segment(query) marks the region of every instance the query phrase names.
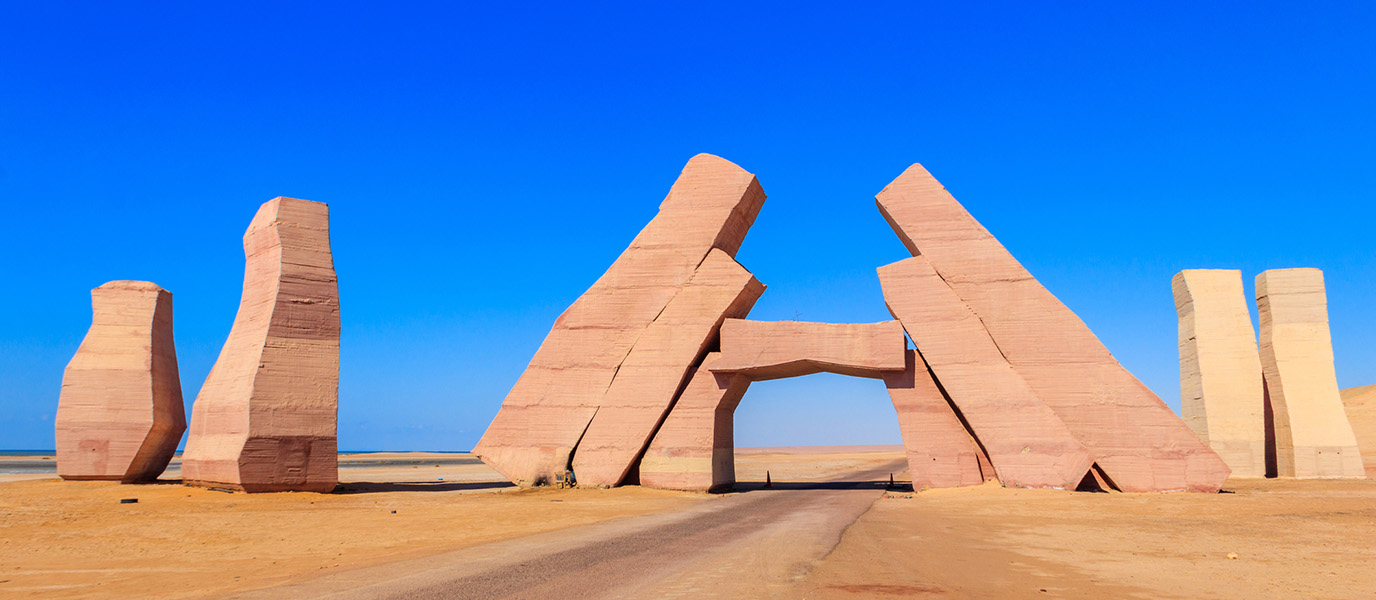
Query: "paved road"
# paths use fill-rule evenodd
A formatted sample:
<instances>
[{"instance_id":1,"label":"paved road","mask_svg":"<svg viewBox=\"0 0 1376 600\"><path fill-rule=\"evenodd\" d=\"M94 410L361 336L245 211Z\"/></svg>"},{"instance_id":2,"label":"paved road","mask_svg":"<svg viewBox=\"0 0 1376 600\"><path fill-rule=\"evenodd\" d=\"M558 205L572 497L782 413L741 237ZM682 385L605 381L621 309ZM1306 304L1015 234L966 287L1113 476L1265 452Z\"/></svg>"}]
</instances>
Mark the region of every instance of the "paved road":
<instances>
[{"instance_id":1,"label":"paved road","mask_svg":"<svg viewBox=\"0 0 1376 600\"><path fill-rule=\"evenodd\" d=\"M888 474L906 467L902 460L878 468L812 484L776 484L773 489L758 489L717 496L683 511L634 517L471 548L430 557L344 572L300 584L241 595L243 599L326 598L333 600L372 599L620 598L793 597L794 586L837 544L843 531L882 496Z\"/></svg>"}]
</instances>

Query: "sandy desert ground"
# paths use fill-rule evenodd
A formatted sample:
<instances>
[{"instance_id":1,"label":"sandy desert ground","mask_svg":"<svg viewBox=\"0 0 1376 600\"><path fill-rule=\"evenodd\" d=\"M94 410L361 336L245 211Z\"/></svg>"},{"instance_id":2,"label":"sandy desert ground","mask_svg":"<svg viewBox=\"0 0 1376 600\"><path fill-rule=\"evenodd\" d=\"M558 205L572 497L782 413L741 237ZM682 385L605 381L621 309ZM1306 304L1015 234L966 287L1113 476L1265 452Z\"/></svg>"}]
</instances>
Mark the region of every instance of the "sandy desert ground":
<instances>
[{"instance_id":1,"label":"sandy desert ground","mask_svg":"<svg viewBox=\"0 0 1376 600\"><path fill-rule=\"evenodd\" d=\"M362 597L530 597L1017 598L1362 598L1376 595L1376 481L1230 481L1225 494L1133 494L1011 490L994 485L919 493L885 489L890 471L902 481L902 453L891 447L837 447L820 449L741 449L737 465L743 492L721 495L669 492L641 488L516 490L479 462L464 454L382 454L343 457L340 492L249 495L186 487L175 483L126 486L102 482L63 482L48 476L0 482L0 598L41 598ZM776 485L761 489L766 470Z\"/></svg>"}]
</instances>

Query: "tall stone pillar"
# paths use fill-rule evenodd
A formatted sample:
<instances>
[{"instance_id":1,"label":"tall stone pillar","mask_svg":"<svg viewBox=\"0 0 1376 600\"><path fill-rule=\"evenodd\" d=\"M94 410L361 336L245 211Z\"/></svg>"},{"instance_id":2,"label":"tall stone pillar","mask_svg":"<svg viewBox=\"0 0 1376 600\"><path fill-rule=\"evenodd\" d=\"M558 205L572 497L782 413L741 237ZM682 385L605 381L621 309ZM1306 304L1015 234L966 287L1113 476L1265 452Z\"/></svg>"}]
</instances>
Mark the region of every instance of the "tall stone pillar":
<instances>
[{"instance_id":1,"label":"tall stone pillar","mask_svg":"<svg viewBox=\"0 0 1376 600\"><path fill-rule=\"evenodd\" d=\"M337 282L330 247L327 204L279 196L261 206L244 236L246 267L241 304L227 340L194 405L188 442L183 458L183 477L191 483L254 491L331 491L337 483L337 429L340 317Z\"/></svg>"},{"instance_id":2,"label":"tall stone pillar","mask_svg":"<svg viewBox=\"0 0 1376 600\"><path fill-rule=\"evenodd\" d=\"M1234 477L1265 477L1266 455L1262 372L1257 343L1239 270L1183 270L1171 280L1179 322L1178 331L1180 365L1182 415L1187 425L1227 463Z\"/></svg>"},{"instance_id":3,"label":"tall stone pillar","mask_svg":"<svg viewBox=\"0 0 1376 600\"><path fill-rule=\"evenodd\" d=\"M1343 407L1334 368L1323 275L1319 269L1296 268L1265 271L1256 277L1256 295L1261 326L1260 351L1268 401L1271 407L1275 450L1276 473L1283 478L1365 477L1363 464L1354 434Z\"/></svg>"},{"instance_id":4,"label":"tall stone pillar","mask_svg":"<svg viewBox=\"0 0 1376 600\"><path fill-rule=\"evenodd\" d=\"M55 424L58 475L65 479L101 479L134 482L155 480L165 469L174 453L186 426L173 334L172 294L148 281L112 281L92 290L93 319L91 327L65 371Z\"/></svg>"}]
</instances>

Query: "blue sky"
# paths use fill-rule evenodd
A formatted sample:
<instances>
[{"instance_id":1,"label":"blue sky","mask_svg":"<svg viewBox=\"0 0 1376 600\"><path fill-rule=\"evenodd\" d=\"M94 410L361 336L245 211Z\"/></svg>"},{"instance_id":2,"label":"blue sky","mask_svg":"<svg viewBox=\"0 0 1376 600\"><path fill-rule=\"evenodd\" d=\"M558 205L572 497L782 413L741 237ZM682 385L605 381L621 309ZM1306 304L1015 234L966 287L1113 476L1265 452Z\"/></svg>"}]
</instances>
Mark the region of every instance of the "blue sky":
<instances>
[{"instance_id":1,"label":"blue sky","mask_svg":"<svg viewBox=\"0 0 1376 600\"><path fill-rule=\"evenodd\" d=\"M1376 183L1376 3L1358 2L1307 6L1261 3L911 3L855 7L778 3L475 6L463 3L349 4L73 4L8 2L0 19L0 250L0 448L49 448L63 368L90 324L89 289L113 279L150 279L175 294L176 339L188 411L227 334L240 298L243 231L259 205L278 194L329 202L342 305L340 444L345 449L468 449L477 440L558 314L593 282L650 218L686 159L702 151L723 156L757 174L769 198L737 258L769 287L751 318L852 322L887 320L874 268L907 256L874 207L872 196L912 162L922 162L1051 290L1083 318L1120 360L1173 407L1179 405L1176 328L1169 278L1182 268L1241 268L1250 295L1255 274L1267 268L1314 266L1326 272L1339 382L1343 387L1376 383L1376 257L1371 244ZM737 413L740 445L897 443L897 425L881 383L827 375L756 384Z\"/></svg>"}]
</instances>

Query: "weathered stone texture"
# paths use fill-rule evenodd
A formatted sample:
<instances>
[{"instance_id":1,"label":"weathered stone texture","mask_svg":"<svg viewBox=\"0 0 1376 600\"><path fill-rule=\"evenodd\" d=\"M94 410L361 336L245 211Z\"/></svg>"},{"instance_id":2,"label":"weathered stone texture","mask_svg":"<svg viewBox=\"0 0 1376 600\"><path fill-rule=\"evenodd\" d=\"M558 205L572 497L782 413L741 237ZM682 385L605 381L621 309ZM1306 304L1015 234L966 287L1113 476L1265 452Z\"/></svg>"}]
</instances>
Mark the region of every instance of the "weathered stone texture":
<instances>
[{"instance_id":1,"label":"weathered stone texture","mask_svg":"<svg viewBox=\"0 0 1376 600\"><path fill-rule=\"evenodd\" d=\"M905 371L887 373L883 379L895 408L909 464L910 476L914 490L978 485L993 478L987 457L954 412L948 400L938 387L928 367L915 351L905 350Z\"/></svg>"},{"instance_id":2,"label":"weathered stone texture","mask_svg":"<svg viewBox=\"0 0 1376 600\"><path fill-rule=\"evenodd\" d=\"M1279 269L1262 272L1256 279L1256 295L1260 320L1260 352L1267 398L1272 410L1277 474L1282 477L1314 478L1325 477L1364 477L1365 473L1356 439L1343 407L1334 368L1323 275L1319 269Z\"/></svg>"},{"instance_id":3,"label":"weathered stone texture","mask_svg":"<svg viewBox=\"0 0 1376 600\"><path fill-rule=\"evenodd\" d=\"M1164 403L1119 364L1081 320L1046 289L920 165L913 165L876 196L878 207L910 252L924 257L953 291L979 316L989 334L1007 360L1037 396L1048 405L1091 454L1114 485L1123 491L1217 491L1229 474L1226 465Z\"/></svg>"},{"instance_id":4,"label":"weathered stone texture","mask_svg":"<svg viewBox=\"0 0 1376 600\"><path fill-rule=\"evenodd\" d=\"M748 377L731 373L713 373L710 368L720 360L720 354L715 352L707 355L690 380L652 441L641 462L639 475L641 485L657 488L704 491L724 489L735 483L734 464L734 412L751 383Z\"/></svg>"},{"instance_id":5,"label":"weathered stone texture","mask_svg":"<svg viewBox=\"0 0 1376 600\"><path fill-rule=\"evenodd\" d=\"M1093 465L1094 458L1074 437L1052 410L1043 403L1005 359L978 318L920 255L877 269L886 302L891 313L903 323L921 355L982 446L1003 484L1012 487L1075 489Z\"/></svg>"},{"instance_id":6,"label":"weathered stone texture","mask_svg":"<svg viewBox=\"0 0 1376 600\"><path fill-rule=\"evenodd\" d=\"M92 290L93 323L65 371L55 423L57 471L63 479L103 479L133 482L154 480L165 470L186 428L173 333L172 294L152 283L139 281L112 281Z\"/></svg>"},{"instance_id":7,"label":"weathered stone texture","mask_svg":"<svg viewBox=\"0 0 1376 600\"><path fill-rule=\"evenodd\" d=\"M246 266L241 304L227 340L194 405L188 442L183 458L183 477L189 482L251 491L331 491L337 483L337 428L340 316L337 282L330 248L328 209L324 203L280 197L263 204L244 235Z\"/></svg>"},{"instance_id":8,"label":"weathered stone texture","mask_svg":"<svg viewBox=\"0 0 1376 600\"><path fill-rule=\"evenodd\" d=\"M691 159L661 205L659 213L636 237L612 266L560 317L505 400L499 412L473 452L507 478L521 485L544 483L571 466L570 455L593 420L622 365L643 334L687 284L711 250L716 249L733 258L766 197L754 176L728 161L702 153ZM627 432L630 437L647 437L651 431Z\"/></svg>"},{"instance_id":9,"label":"weathered stone texture","mask_svg":"<svg viewBox=\"0 0 1376 600\"><path fill-rule=\"evenodd\" d=\"M1239 270L1183 270L1173 278L1172 285L1179 322L1178 330L1181 385L1181 411L1186 424L1228 464L1234 477L1265 477L1266 457L1262 371L1256 339Z\"/></svg>"},{"instance_id":10,"label":"weathered stone texture","mask_svg":"<svg viewBox=\"0 0 1376 600\"><path fill-rule=\"evenodd\" d=\"M713 249L692 277L652 323L646 328L620 366L595 415L578 444L572 463L580 485L616 485L622 482L668 410L695 365L717 339L717 332L725 318L745 316L766 288L724 251Z\"/></svg>"},{"instance_id":11,"label":"weathered stone texture","mask_svg":"<svg viewBox=\"0 0 1376 600\"><path fill-rule=\"evenodd\" d=\"M711 368L717 372L737 372L757 381L827 372L860 377L882 378L886 372L901 372L905 369L904 356L906 341L902 327L897 321L866 324L840 324L791 321L753 321L741 319L728 319L722 326L721 359Z\"/></svg>"}]
</instances>

